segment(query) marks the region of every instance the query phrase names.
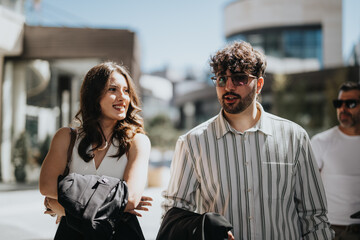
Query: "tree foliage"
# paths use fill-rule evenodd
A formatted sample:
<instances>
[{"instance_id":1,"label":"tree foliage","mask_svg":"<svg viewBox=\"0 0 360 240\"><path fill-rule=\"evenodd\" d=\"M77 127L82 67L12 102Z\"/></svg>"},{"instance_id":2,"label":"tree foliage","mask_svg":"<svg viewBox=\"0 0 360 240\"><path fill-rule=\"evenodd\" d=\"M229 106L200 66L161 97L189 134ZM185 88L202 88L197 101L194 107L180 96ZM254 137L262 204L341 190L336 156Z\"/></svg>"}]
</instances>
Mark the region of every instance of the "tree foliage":
<instances>
[{"instance_id":1,"label":"tree foliage","mask_svg":"<svg viewBox=\"0 0 360 240\"><path fill-rule=\"evenodd\" d=\"M176 142L178 138L181 134L181 132L175 128L171 120L168 116L162 114L156 116L149 120L145 121L145 130L146 130L151 141L152 146L162 150L165 150L174 149Z\"/></svg>"}]
</instances>

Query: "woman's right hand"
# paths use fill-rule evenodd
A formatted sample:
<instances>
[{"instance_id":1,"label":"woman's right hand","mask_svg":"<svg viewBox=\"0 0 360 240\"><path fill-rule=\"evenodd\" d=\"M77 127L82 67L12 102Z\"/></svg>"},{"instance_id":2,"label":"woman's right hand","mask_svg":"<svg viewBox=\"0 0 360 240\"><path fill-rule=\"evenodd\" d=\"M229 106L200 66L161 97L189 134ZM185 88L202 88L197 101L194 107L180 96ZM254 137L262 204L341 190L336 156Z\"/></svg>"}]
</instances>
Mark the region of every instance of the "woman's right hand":
<instances>
[{"instance_id":1,"label":"woman's right hand","mask_svg":"<svg viewBox=\"0 0 360 240\"><path fill-rule=\"evenodd\" d=\"M45 211L44 214L48 214L52 217L55 217L56 216L55 212L51 211L53 210L49 208L48 199L48 197L45 197L44 200Z\"/></svg>"},{"instance_id":2,"label":"woman's right hand","mask_svg":"<svg viewBox=\"0 0 360 240\"><path fill-rule=\"evenodd\" d=\"M45 197L44 204L46 208L46 210L44 213L44 214L48 214L51 216L57 216L56 223L57 225L60 221L62 216L65 216L65 210L59 202L55 199L49 198L50 197Z\"/></svg>"}]
</instances>

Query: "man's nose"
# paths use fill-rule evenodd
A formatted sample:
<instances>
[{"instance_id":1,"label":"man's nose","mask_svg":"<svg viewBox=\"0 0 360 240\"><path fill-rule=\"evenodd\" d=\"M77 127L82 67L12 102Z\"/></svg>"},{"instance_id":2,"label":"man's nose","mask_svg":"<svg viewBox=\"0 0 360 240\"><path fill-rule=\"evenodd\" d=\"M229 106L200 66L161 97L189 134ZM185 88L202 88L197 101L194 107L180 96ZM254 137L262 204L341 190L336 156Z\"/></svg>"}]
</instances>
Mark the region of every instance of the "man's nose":
<instances>
[{"instance_id":1,"label":"man's nose","mask_svg":"<svg viewBox=\"0 0 360 240\"><path fill-rule=\"evenodd\" d=\"M343 110L347 110L349 108L347 107L345 102L342 102L342 103L339 109Z\"/></svg>"},{"instance_id":2,"label":"man's nose","mask_svg":"<svg viewBox=\"0 0 360 240\"><path fill-rule=\"evenodd\" d=\"M227 76L227 80L226 83L225 88L227 91L232 90L233 90L237 87L233 84L231 77L229 76Z\"/></svg>"}]
</instances>

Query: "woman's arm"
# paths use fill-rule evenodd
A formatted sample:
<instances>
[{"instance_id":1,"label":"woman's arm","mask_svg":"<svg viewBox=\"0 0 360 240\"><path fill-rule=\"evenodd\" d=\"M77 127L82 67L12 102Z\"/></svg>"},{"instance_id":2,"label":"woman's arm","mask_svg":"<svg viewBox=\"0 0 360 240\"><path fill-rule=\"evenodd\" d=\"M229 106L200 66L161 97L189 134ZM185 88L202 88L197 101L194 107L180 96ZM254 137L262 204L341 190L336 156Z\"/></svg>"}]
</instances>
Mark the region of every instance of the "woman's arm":
<instances>
[{"instance_id":1,"label":"woman's arm","mask_svg":"<svg viewBox=\"0 0 360 240\"><path fill-rule=\"evenodd\" d=\"M128 162L124 174L124 179L128 186L128 202L126 206L125 211L133 213L137 215L134 210L140 203L145 186L147 179L148 167L151 144L149 139L146 135L138 133L136 134L129 150L128 157Z\"/></svg>"},{"instance_id":2,"label":"woman's arm","mask_svg":"<svg viewBox=\"0 0 360 240\"><path fill-rule=\"evenodd\" d=\"M59 175L63 174L67 163L67 152L70 142L70 128L60 128L56 133L52 140L49 151L44 160L41 169L39 183L40 193L45 196L53 199L57 199L57 180Z\"/></svg>"}]
</instances>

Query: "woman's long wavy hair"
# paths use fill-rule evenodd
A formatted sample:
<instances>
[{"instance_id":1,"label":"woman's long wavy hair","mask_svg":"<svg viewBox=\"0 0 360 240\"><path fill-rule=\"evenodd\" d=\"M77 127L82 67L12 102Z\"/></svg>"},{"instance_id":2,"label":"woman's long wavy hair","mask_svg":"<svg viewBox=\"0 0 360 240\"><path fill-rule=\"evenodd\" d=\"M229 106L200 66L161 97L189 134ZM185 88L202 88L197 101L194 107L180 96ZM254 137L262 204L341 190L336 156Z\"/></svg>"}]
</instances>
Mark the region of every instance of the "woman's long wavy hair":
<instances>
[{"instance_id":1,"label":"woman's long wavy hair","mask_svg":"<svg viewBox=\"0 0 360 240\"><path fill-rule=\"evenodd\" d=\"M113 72L117 72L123 76L127 81L130 98L130 102L125 119L118 121L113 130L113 133L111 139L111 143L114 144L114 139L117 139L119 143L118 152L113 156L118 158L129 151L132 140L136 133L144 133L143 121L138 113L142 110L139 108L140 102L133 81L125 67L119 65L113 62L105 62L91 68L86 75L83 81L80 92L80 108L75 117L75 121L79 121L80 125L78 131L81 140L79 144L78 151L79 155L85 162L89 162L94 156L93 151L101 147L104 143L104 138L100 126L99 121L102 116L100 101L106 91L106 87L110 77ZM88 147L93 144L95 147L87 151Z\"/></svg>"}]
</instances>

